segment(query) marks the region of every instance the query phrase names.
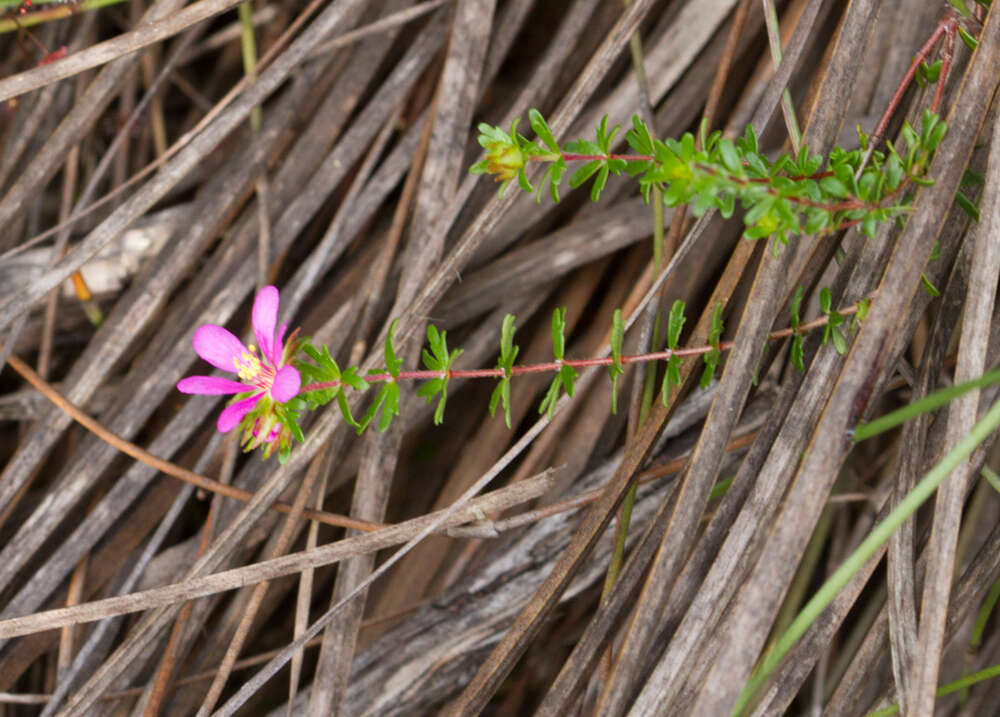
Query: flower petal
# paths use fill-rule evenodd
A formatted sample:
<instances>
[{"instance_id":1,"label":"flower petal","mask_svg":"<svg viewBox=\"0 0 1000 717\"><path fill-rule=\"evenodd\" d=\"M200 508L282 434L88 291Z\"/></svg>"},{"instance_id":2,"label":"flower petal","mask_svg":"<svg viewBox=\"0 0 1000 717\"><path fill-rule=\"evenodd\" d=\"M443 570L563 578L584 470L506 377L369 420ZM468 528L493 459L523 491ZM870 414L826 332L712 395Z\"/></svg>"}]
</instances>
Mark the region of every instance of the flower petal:
<instances>
[{"instance_id":1,"label":"flower petal","mask_svg":"<svg viewBox=\"0 0 1000 717\"><path fill-rule=\"evenodd\" d=\"M277 357L274 356L273 340L276 326L279 303L279 292L275 286L266 286L260 290L254 302L252 313L252 324L255 336L262 354L275 366Z\"/></svg>"},{"instance_id":2,"label":"flower petal","mask_svg":"<svg viewBox=\"0 0 1000 717\"><path fill-rule=\"evenodd\" d=\"M181 393L213 395L238 394L254 388L226 378L212 376L192 376L181 379L176 386Z\"/></svg>"},{"instance_id":3,"label":"flower petal","mask_svg":"<svg viewBox=\"0 0 1000 717\"><path fill-rule=\"evenodd\" d=\"M301 386L301 377L297 369L291 366L284 366L277 373L270 390L270 394L271 398L280 403L286 402L292 398L298 393Z\"/></svg>"},{"instance_id":4,"label":"flower petal","mask_svg":"<svg viewBox=\"0 0 1000 717\"><path fill-rule=\"evenodd\" d=\"M234 373L237 371L235 363L247 349L239 339L226 329L215 325L207 324L201 326L195 331L192 342L195 352L203 359L217 368Z\"/></svg>"},{"instance_id":5,"label":"flower petal","mask_svg":"<svg viewBox=\"0 0 1000 717\"><path fill-rule=\"evenodd\" d=\"M225 433L229 431L240 423L245 415L253 409L263 394L257 394L248 398L239 401L225 408L220 415L217 422L217 428L219 432Z\"/></svg>"}]
</instances>

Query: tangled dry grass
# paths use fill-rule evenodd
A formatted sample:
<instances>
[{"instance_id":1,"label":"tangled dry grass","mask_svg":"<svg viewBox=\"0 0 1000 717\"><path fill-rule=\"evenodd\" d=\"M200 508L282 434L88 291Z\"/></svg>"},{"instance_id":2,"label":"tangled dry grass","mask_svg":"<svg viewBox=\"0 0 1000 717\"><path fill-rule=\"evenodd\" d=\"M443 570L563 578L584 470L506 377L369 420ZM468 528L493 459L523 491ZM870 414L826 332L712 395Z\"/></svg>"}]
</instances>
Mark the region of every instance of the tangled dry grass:
<instances>
[{"instance_id":1,"label":"tangled dry grass","mask_svg":"<svg viewBox=\"0 0 1000 717\"><path fill-rule=\"evenodd\" d=\"M245 333L256 286L280 285L283 316L351 363L377 365L386 326L395 317L404 365L416 367L426 321L447 329L465 367L494 366L502 316L516 314L523 362L549 358L548 315L565 305L571 357L595 355L605 343L615 307L634 312L652 283L652 213L627 177L613 180L598 206L576 191L555 206L469 176L478 121L502 125L538 106L559 138L588 137L603 115L623 125L638 111L664 136L678 136L708 112L714 126L736 135L752 120L771 150L786 141L779 94L786 85L814 152L852 141L857 123L870 130L945 8L919 0L791 0L777 3L786 58L776 71L768 50L763 3L746 0L650 0L556 3L528 0L254 2L261 62L253 82L245 80L234 0L136 0L1 37L0 333L0 710L9 715L228 714L728 714L769 640L920 475L962 437L997 393L989 388L856 448L847 431L854 423L996 365L1000 324L993 303L997 280L996 93L1000 32L995 10L973 27L978 51L958 45L942 108L951 128L904 229L888 225L871 241L854 232L799 241L772 256L765 242L740 241L741 222L670 213L664 299L689 306L688 343L704 344L715 302L725 301L726 337L736 341L710 391L690 387L640 425L634 408L612 416L604 374L586 375L550 425L535 413L548 377L524 377L512 386L513 431L488 415L489 382L454 384L443 427L410 386L392 428L356 437L333 409L316 416L286 467L248 455L214 429L217 400L181 397L174 384L196 367L190 335L203 322ZM935 686L999 661L994 620L970 648L973 622L1000 571L1000 499L979 473L994 451L991 438L951 476L934 501L863 568L815 622L758 696L753 714L858 715L901 700L910 714L992 714L1000 700L996 681L935 701ZM766 333L786 326L791 295L829 285L842 306L873 293L872 309L845 356L809 338L806 372L793 371L780 344L762 354ZM486 474L494 477L485 497L453 514L365 591L326 619L301 650L287 646ZM617 507L634 477L642 478L623 570L607 598L600 600ZM951 202L967 166L984 174L978 224ZM21 359L69 403L54 404L13 370ZM192 488L190 471L238 488L239 499ZM88 304L64 292L78 269L95 294ZM912 89L898 115L917 119L930 97ZM628 45L635 32L649 87L638 81ZM35 41L66 56L43 64ZM97 422L87 430L74 420L72 405ZM937 299L921 288L921 271L941 292Z\"/></svg>"}]
</instances>

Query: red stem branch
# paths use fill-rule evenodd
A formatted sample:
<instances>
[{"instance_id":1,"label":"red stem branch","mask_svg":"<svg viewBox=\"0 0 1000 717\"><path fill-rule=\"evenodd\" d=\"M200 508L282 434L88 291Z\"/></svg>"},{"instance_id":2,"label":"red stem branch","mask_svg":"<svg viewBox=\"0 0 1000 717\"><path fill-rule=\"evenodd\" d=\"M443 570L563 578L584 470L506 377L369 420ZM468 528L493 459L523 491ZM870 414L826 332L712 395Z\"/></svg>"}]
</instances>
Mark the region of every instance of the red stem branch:
<instances>
[{"instance_id":1,"label":"red stem branch","mask_svg":"<svg viewBox=\"0 0 1000 717\"><path fill-rule=\"evenodd\" d=\"M431 370L400 371L394 380L426 380L439 378L458 379L491 378L502 378L506 375L504 370L500 368L487 369L451 370L446 372ZM578 368L613 365L615 360L611 357L604 358L570 359L535 364L512 366L510 376L558 371L563 366ZM704 346L684 349L668 350L632 355L624 355L620 357L622 365L666 360L674 356L683 357L704 355L716 347ZM797 330L790 328L774 331L769 336L770 340L777 340L825 326L829 320L826 315L812 321L800 324ZM334 381L312 384L304 387L300 393L339 387L342 382ZM393 380L393 376L387 372L360 376L365 382L374 383ZM852 315L858 311L858 304L837 311L842 316ZM719 351L727 351L735 345L733 341L721 341L718 345Z\"/></svg>"}]
</instances>

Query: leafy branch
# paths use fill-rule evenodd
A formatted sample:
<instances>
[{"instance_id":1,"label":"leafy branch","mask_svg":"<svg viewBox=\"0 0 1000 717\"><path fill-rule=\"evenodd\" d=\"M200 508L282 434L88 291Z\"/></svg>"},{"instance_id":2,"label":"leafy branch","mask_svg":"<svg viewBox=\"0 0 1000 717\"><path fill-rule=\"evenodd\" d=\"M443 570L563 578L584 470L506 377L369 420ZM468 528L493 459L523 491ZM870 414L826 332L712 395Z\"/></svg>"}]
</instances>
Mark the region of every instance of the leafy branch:
<instances>
[{"instance_id":1,"label":"leafy branch","mask_svg":"<svg viewBox=\"0 0 1000 717\"><path fill-rule=\"evenodd\" d=\"M647 204L653 187L661 189L666 206L691 205L695 217L716 208L725 219L733 215L738 201L744 212L745 238L752 239L774 236L780 244L802 234L827 234L856 225L871 238L880 223L903 217L910 209L913 196L905 191L911 184L928 185L927 170L948 126L932 111L925 110L919 131L904 123L902 144L898 148L889 142L886 151L871 150L869 137L859 130L859 149L834 148L827 157L811 154L807 145L794 155L781 153L773 162L761 151L755 129L750 125L736 142L701 127L700 149L691 132L678 139L656 139L640 116L635 115L624 139L635 154L613 154L612 144L621 127L609 130L606 115L597 129L595 141L581 139L559 146L541 114L532 108L528 117L541 145L516 132L517 119L509 132L487 124L479 124L479 140L487 155L469 170L474 174L492 174L501 185L500 196L514 178L525 192L535 192L525 172L528 161L549 164L536 191L540 202L542 185L548 182L550 195L557 203L568 161L585 162L568 179L572 189L592 181L590 197L597 202L610 176L624 173L636 179ZM928 70L926 77L938 76Z\"/></svg>"},{"instance_id":2,"label":"leafy branch","mask_svg":"<svg viewBox=\"0 0 1000 717\"><path fill-rule=\"evenodd\" d=\"M514 376L546 372L555 374L537 411L552 418L561 393L574 396L574 383L581 369L597 366L606 367L612 384L612 410L616 411L618 382L628 365L662 361L666 363L661 393L665 402L671 388L681 384L680 366L685 358L701 356L705 364L700 383L703 389L708 387L724 352L732 348L734 342L721 340L724 330L722 302L716 305L707 346L679 348L684 322L685 303L679 300L674 302L668 319L667 350L631 355L621 353L626 325L620 310L615 311L612 322L610 357L566 359L565 308L555 308L551 322L554 361L531 364L514 364L520 348L514 343L515 317L509 313L503 321L500 340L500 354L494 369L455 369L454 364L463 352L459 349L449 350L445 332L430 324L427 329L428 348L423 351L424 370L403 371L393 343L394 321L386 337L384 347L385 367L359 376L358 367L340 368L325 348L318 349L303 339L302 350L311 361L297 361L296 365L303 377L303 388L295 400L313 409L336 400L345 420L360 433L379 416L378 427L384 432L399 413L399 381L426 380L416 393L432 403L437 399L434 415L435 424L442 423L450 380L490 378L499 380L488 404L491 416L502 406L507 426L511 427L510 381ZM845 329L846 316L863 317L870 304L869 299L835 311L821 298L822 316L808 323L802 323L798 317L799 304L793 304L792 328L774 331L769 338L776 340L792 337L793 343L806 332L822 328L834 336L833 346L842 353L846 351L847 331L854 331L858 322ZM363 391L373 384L380 384L378 393L359 422L352 416L346 394L347 388ZM298 417L289 413L288 418L293 421Z\"/></svg>"}]
</instances>

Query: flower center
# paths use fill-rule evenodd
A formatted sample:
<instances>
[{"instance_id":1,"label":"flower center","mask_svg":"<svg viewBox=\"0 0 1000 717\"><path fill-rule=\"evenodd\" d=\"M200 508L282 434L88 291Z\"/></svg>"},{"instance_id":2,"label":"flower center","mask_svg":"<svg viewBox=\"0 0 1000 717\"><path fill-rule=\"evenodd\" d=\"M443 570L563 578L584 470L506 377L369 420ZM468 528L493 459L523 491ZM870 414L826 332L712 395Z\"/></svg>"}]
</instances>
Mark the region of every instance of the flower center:
<instances>
[{"instance_id":1,"label":"flower center","mask_svg":"<svg viewBox=\"0 0 1000 717\"><path fill-rule=\"evenodd\" d=\"M243 381L267 391L272 387L276 374L275 368L263 362L257 354L256 346L250 345L248 351L244 351L239 357L233 359L238 377Z\"/></svg>"}]
</instances>

